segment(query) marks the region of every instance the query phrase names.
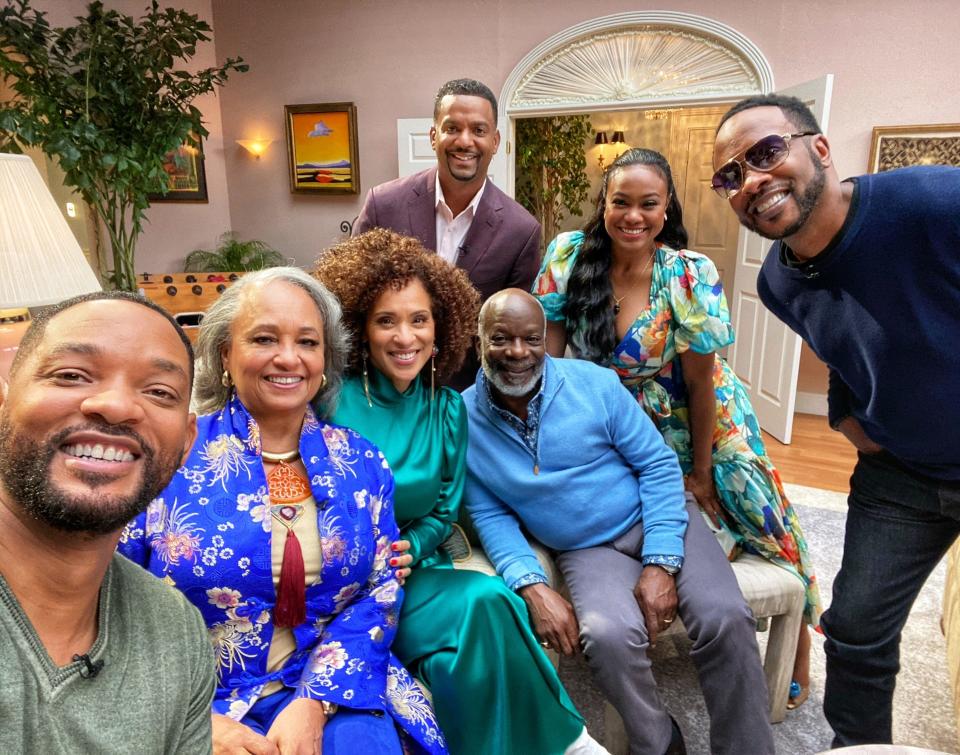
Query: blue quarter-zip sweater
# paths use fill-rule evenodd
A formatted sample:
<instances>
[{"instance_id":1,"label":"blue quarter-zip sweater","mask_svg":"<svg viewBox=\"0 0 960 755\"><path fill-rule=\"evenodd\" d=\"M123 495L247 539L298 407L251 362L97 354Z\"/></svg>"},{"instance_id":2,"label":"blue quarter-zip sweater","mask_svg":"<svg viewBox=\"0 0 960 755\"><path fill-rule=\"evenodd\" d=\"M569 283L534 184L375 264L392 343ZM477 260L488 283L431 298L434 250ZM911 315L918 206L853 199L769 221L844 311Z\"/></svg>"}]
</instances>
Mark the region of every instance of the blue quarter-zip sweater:
<instances>
[{"instance_id":1,"label":"blue quarter-zip sweater","mask_svg":"<svg viewBox=\"0 0 960 755\"><path fill-rule=\"evenodd\" d=\"M645 535L641 555L683 556L683 539L687 522L682 475L676 455L670 450L655 427L612 370L582 360L546 358L537 445L538 473L534 473L535 457L513 428L494 412L475 385L463 392L468 415L469 433L465 501L487 554L509 587L531 573L546 577L521 530L521 525L536 539L554 550L572 550L610 542L642 520Z\"/></svg>"}]
</instances>

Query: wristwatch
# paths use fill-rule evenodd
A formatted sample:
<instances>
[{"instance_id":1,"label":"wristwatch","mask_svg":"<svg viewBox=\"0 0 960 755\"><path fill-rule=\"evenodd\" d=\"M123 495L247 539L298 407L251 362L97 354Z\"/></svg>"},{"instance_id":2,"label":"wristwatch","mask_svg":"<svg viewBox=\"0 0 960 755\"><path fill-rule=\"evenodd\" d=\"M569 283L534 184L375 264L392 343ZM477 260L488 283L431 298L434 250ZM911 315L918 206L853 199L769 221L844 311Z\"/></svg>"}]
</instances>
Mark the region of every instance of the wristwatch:
<instances>
[{"instance_id":1,"label":"wristwatch","mask_svg":"<svg viewBox=\"0 0 960 755\"><path fill-rule=\"evenodd\" d=\"M330 718L338 711L338 704L325 700L320 700L321 705L324 713L328 720Z\"/></svg>"},{"instance_id":2,"label":"wristwatch","mask_svg":"<svg viewBox=\"0 0 960 755\"><path fill-rule=\"evenodd\" d=\"M671 576L676 576L680 571L679 567L663 563L656 563L654 564L650 564L660 568L667 572Z\"/></svg>"}]
</instances>

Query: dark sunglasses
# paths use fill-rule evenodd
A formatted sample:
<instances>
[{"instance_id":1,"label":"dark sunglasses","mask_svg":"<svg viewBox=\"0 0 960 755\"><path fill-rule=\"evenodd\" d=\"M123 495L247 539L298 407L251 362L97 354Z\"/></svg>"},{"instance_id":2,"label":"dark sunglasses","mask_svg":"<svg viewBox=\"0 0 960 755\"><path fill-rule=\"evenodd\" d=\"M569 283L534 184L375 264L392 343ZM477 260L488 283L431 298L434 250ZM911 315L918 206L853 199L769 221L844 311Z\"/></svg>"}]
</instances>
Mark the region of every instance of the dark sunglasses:
<instances>
[{"instance_id":1,"label":"dark sunglasses","mask_svg":"<svg viewBox=\"0 0 960 755\"><path fill-rule=\"evenodd\" d=\"M762 138L717 170L712 177L712 188L724 199L731 199L742 189L745 176L745 168L748 167L761 172L769 172L783 163L789 155L790 139L814 135L819 132L802 132L782 135L773 134Z\"/></svg>"}]
</instances>

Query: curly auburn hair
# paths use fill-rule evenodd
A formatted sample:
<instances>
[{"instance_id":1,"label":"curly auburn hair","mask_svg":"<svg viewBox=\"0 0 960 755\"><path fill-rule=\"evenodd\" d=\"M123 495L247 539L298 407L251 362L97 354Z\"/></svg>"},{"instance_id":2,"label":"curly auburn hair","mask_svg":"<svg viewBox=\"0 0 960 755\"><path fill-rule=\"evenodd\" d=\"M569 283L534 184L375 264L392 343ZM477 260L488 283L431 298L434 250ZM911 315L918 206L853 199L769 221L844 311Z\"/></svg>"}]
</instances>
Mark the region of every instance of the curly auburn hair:
<instances>
[{"instance_id":1,"label":"curly auburn hair","mask_svg":"<svg viewBox=\"0 0 960 755\"><path fill-rule=\"evenodd\" d=\"M376 228L330 247L319 255L313 273L340 301L343 311L343 321L349 330L350 348L347 371L355 375L360 373L367 314L376 299L388 288L399 291L415 278L423 284L431 299L431 310L435 325L435 344L439 351L435 360L438 379L447 379L461 367L476 331L480 297L464 272L423 247L419 241L382 228ZM429 361L422 373L430 370Z\"/></svg>"}]
</instances>

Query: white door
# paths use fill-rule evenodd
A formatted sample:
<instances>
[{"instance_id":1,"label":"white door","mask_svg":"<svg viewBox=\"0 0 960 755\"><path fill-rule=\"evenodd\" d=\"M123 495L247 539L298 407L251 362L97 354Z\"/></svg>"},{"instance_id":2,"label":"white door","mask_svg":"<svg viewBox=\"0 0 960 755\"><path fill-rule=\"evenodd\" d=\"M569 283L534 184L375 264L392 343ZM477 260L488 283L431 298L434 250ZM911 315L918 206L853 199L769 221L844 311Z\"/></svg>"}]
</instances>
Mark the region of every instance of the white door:
<instances>
[{"instance_id":1,"label":"white door","mask_svg":"<svg viewBox=\"0 0 960 755\"><path fill-rule=\"evenodd\" d=\"M772 242L741 227L738 244L736 266L731 302L731 315L737 339L730 352L729 363L746 387L761 427L783 443L790 444L802 339L782 323L761 304L757 291L757 274ZM827 132L833 74L828 74L823 77L779 92L799 98L805 102L817 118L823 131Z\"/></svg>"},{"instance_id":2,"label":"white door","mask_svg":"<svg viewBox=\"0 0 960 755\"><path fill-rule=\"evenodd\" d=\"M670 152L667 156L672 170L677 193L683 212L683 221L689 237L688 248L707 255L716 266L725 292L732 292L740 225L737 218L730 210L727 201L720 198L711 188L713 149L717 123L729 107L686 108L678 110L671 119Z\"/></svg>"},{"instance_id":3,"label":"white door","mask_svg":"<svg viewBox=\"0 0 960 755\"><path fill-rule=\"evenodd\" d=\"M398 177L405 177L421 171L436 164L436 155L430 144L429 131L433 122L431 118L397 119Z\"/></svg>"},{"instance_id":4,"label":"white door","mask_svg":"<svg viewBox=\"0 0 960 755\"><path fill-rule=\"evenodd\" d=\"M433 123L432 118L397 119L398 177L408 176L434 166L436 162L436 155L430 144L429 131ZM500 190L505 190L507 141L505 129L501 128L501 143L488 168L488 177Z\"/></svg>"}]
</instances>

